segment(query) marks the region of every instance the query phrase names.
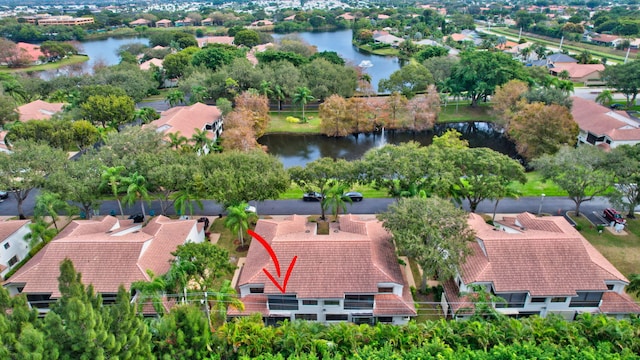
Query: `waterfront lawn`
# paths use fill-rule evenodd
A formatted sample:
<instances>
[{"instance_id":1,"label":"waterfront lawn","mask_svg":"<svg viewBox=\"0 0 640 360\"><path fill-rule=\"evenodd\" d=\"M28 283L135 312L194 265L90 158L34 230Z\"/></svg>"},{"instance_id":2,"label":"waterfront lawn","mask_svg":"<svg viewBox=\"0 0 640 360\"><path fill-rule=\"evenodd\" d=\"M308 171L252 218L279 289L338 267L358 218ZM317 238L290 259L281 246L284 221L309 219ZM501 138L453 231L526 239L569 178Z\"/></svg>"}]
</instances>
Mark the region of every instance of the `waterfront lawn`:
<instances>
[{"instance_id":1,"label":"waterfront lawn","mask_svg":"<svg viewBox=\"0 0 640 360\"><path fill-rule=\"evenodd\" d=\"M456 106L456 102L450 101L446 107L441 105L441 111L439 115L438 122L442 123L455 122L480 121L492 121L496 118L488 112L491 107L489 103L481 103L475 108L470 106L469 101L458 101Z\"/></svg>"},{"instance_id":2,"label":"waterfront lawn","mask_svg":"<svg viewBox=\"0 0 640 360\"><path fill-rule=\"evenodd\" d=\"M317 111L305 111L305 115L308 120L308 123L290 123L286 121L286 117L292 116L300 119L302 115L301 111L285 111L281 112L273 111L269 114L271 118L266 133L297 133L316 134L320 134L320 121Z\"/></svg>"},{"instance_id":3,"label":"waterfront lawn","mask_svg":"<svg viewBox=\"0 0 640 360\"><path fill-rule=\"evenodd\" d=\"M74 55L57 62L43 64L41 65L30 66L25 68L9 68L6 66L0 66L0 71L7 72L22 72L43 71L57 69L64 66L76 64L85 62L89 60L89 57L85 55Z\"/></svg>"}]
</instances>

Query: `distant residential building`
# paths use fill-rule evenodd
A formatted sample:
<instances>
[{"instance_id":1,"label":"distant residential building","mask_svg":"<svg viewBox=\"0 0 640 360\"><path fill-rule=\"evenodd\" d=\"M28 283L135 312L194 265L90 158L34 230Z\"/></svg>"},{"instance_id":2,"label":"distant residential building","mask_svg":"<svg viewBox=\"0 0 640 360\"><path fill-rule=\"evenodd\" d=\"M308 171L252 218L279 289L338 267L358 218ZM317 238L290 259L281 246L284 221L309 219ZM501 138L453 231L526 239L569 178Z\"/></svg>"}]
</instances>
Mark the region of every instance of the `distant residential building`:
<instances>
[{"instance_id":1,"label":"distant residential building","mask_svg":"<svg viewBox=\"0 0 640 360\"><path fill-rule=\"evenodd\" d=\"M83 282L92 285L96 293L101 294L105 303L114 302L120 285L128 289L134 281L151 281L147 269L158 275L166 274L174 258L171 254L180 245L190 242L204 242L204 232L203 223L198 223L194 220L175 220L162 216L155 217L144 226L129 220L120 220L109 215L101 219L83 220L74 220L2 285L10 291L10 295L25 294L30 305L44 313L61 296L58 284L60 262L67 258L72 261L76 270L81 273Z\"/></svg>"},{"instance_id":2,"label":"distant residential building","mask_svg":"<svg viewBox=\"0 0 640 360\"><path fill-rule=\"evenodd\" d=\"M616 317L626 317L632 314L640 314L640 306L623 291L629 281L562 216L537 217L529 212L513 216L507 216L495 222L495 226L490 225L479 215L469 214L468 222L475 233L476 241L469 244L472 254L468 256L455 279L446 282L441 303L445 315L458 319L467 318L473 314L474 305L471 294L475 291L473 287L478 286L502 300L493 302L493 306L497 312L511 317L542 316L558 315L570 321L581 313L601 313Z\"/></svg>"},{"instance_id":3,"label":"distant residential building","mask_svg":"<svg viewBox=\"0 0 640 360\"><path fill-rule=\"evenodd\" d=\"M181 20L177 20L175 23L175 26L178 27L193 26L194 24L193 20L191 18L187 17Z\"/></svg>"},{"instance_id":4,"label":"distant residential building","mask_svg":"<svg viewBox=\"0 0 640 360\"><path fill-rule=\"evenodd\" d=\"M591 42L596 44L614 47L616 46L624 40L620 37L615 35L601 34L596 34L598 35L591 36Z\"/></svg>"},{"instance_id":5,"label":"distant residential building","mask_svg":"<svg viewBox=\"0 0 640 360\"><path fill-rule=\"evenodd\" d=\"M243 311L229 309L228 315L234 317L260 313L268 324L274 324L279 321L301 319L329 323L349 321L360 324L390 323L397 324L406 324L410 318L416 316L416 311L404 270L399 263L391 240L391 236L374 217L366 218L352 214L340 216L338 223L330 223L329 234L317 234L317 224L308 222L305 216L294 215L279 219L260 219L254 230L266 240L281 260L280 266L284 268L282 278L293 258L297 257L284 293L271 282L263 269L276 274L273 262L259 241L252 241L246 259L242 259L236 286L245 307Z\"/></svg>"},{"instance_id":6,"label":"distant residential building","mask_svg":"<svg viewBox=\"0 0 640 360\"><path fill-rule=\"evenodd\" d=\"M151 59L146 61L140 64L139 67L142 70L149 70L151 69L151 65L153 65L159 68L162 68L163 62L163 60L161 59L153 58Z\"/></svg>"},{"instance_id":7,"label":"distant residential building","mask_svg":"<svg viewBox=\"0 0 640 360\"><path fill-rule=\"evenodd\" d=\"M17 108L19 115L19 120L23 122L31 120L45 120L49 119L56 113L61 112L64 106L64 103L49 103L41 100L37 100L26 104L22 105Z\"/></svg>"},{"instance_id":8,"label":"distant residential building","mask_svg":"<svg viewBox=\"0 0 640 360\"><path fill-rule=\"evenodd\" d=\"M21 261L26 258L30 250L28 241L24 240L25 235L30 234L29 224L31 224L31 220L8 220L6 221L0 221L0 277L2 278L17 264Z\"/></svg>"},{"instance_id":9,"label":"distant residential building","mask_svg":"<svg viewBox=\"0 0 640 360\"><path fill-rule=\"evenodd\" d=\"M151 25L151 21L143 18L140 18L136 20L129 23L130 26L149 26Z\"/></svg>"},{"instance_id":10,"label":"distant residential building","mask_svg":"<svg viewBox=\"0 0 640 360\"><path fill-rule=\"evenodd\" d=\"M551 68L549 70L552 75L557 76L564 71L568 72L571 81L585 83L585 85L603 85L601 74L605 67L603 64L588 64L566 63L564 64L556 64Z\"/></svg>"},{"instance_id":11,"label":"distant residential building","mask_svg":"<svg viewBox=\"0 0 640 360\"><path fill-rule=\"evenodd\" d=\"M71 26L78 26L90 24L94 23L94 17L75 17L63 15L64 16L53 16L46 14L23 18L29 23L41 26L52 26L56 25Z\"/></svg>"},{"instance_id":12,"label":"distant residential building","mask_svg":"<svg viewBox=\"0 0 640 360\"><path fill-rule=\"evenodd\" d=\"M171 21L167 19L164 19L156 21L156 27L161 28L166 28L171 27L173 26Z\"/></svg>"},{"instance_id":13,"label":"distant residential building","mask_svg":"<svg viewBox=\"0 0 640 360\"><path fill-rule=\"evenodd\" d=\"M250 26L251 27L258 27L269 26L273 26L274 24L272 21L268 20L264 19L266 20L257 20L251 23Z\"/></svg>"},{"instance_id":14,"label":"distant residential building","mask_svg":"<svg viewBox=\"0 0 640 360\"><path fill-rule=\"evenodd\" d=\"M342 14L337 16L337 18L346 20L351 21L355 20L355 16L354 16L349 12Z\"/></svg>"},{"instance_id":15,"label":"distant residential building","mask_svg":"<svg viewBox=\"0 0 640 360\"><path fill-rule=\"evenodd\" d=\"M151 122L149 125L156 127L158 132L163 132L165 135L171 133L178 133L190 140L196 132L196 129L207 131L208 138L212 141L216 141L223 131L223 121L222 112L215 106L206 105L202 103L196 103L190 106L177 106L163 112L160 118ZM202 150L205 154L211 150L206 145Z\"/></svg>"},{"instance_id":16,"label":"distant residential building","mask_svg":"<svg viewBox=\"0 0 640 360\"><path fill-rule=\"evenodd\" d=\"M234 37L228 36L207 36L209 37L196 38L199 47L201 48L207 45L208 44L220 44L233 45L234 39Z\"/></svg>"},{"instance_id":17,"label":"distant residential building","mask_svg":"<svg viewBox=\"0 0 640 360\"><path fill-rule=\"evenodd\" d=\"M213 26L213 19L211 18L206 18L202 20L201 23L202 26Z\"/></svg>"},{"instance_id":18,"label":"distant residential building","mask_svg":"<svg viewBox=\"0 0 640 360\"><path fill-rule=\"evenodd\" d=\"M284 18L283 21L294 21L296 16L295 14Z\"/></svg>"},{"instance_id":19,"label":"distant residential building","mask_svg":"<svg viewBox=\"0 0 640 360\"><path fill-rule=\"evenodd\" d=\"M376 30L373 34L373 38L374 42L386 44L395 47L399 46L405 40L401 38L396 36L395 36L384 30Z\"/></svg>"},{"instance_id":20,"label":"distant residential building","mask_svg":"<svg viewBox=\"0 0 640 360\"><path fill-rule=\"evenodd\" d=\"M571 110L574 120L579 126L578 142L581 144L589 144L600 147L606 150L622 145L634 145L640 143L640 123L633 119L624 111L617 111L601 105L589 100L578 97L572 97L573 105Z\"/></svg>"}]
</instances>

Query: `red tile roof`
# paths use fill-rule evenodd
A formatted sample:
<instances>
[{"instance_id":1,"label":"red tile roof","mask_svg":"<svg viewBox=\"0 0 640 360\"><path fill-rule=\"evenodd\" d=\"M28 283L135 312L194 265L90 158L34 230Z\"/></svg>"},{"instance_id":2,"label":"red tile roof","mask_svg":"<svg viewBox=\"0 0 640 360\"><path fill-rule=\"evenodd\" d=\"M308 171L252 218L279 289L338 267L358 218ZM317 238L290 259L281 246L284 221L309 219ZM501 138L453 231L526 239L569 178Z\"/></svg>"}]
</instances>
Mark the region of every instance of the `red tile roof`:
<instances>
[{"instance_id":1,"label":"red tile roof","mask_svg":"<svg viewBox=\"0 0 640 360\"><path fill-rule=\"evenodd\" d=\"M60 263L66 258L72 259L76 271L81 273L84 284L92 284L98 293L116 293L120 284L128 288L132 282L149 279L146 270L150 270L157 274L165 274L173 257L170 253L188 240L195 241L200 239L188 239L187 236L196 225L196 220L172 220L163 216L154 217L145 227L140 228L129 221L119 221L113 217L109 216L99 220L75 220L68 226L9 279L3 284L24 284L23 293L52 293L53 298L59 297L58 280Z\"/></svg>"},{"instance_id":2,"label":"red tile roof","mask_svg":"<svg viewBox=\"0 0 640 360\"><path fill-rule=\"evenodd\" d=\"M640 306L631 299L629 295L625 294L621 294L614 292L609 291L603 294L601 304L599 308L600 312L607 314L629 314L631 313L640 314Z\"/></svg>"},{"instance_id":3,"label":"red tile roof","mask_svg":"<svg viewBox=\"0 0 640 360\"><path fill-rule=\"evenodd\" d=\"M316 235L316 223L308 223L305 216L294 215L284 220L260 219L255 229L270 245L280 260L280 266L286 269L294 256L298 257L287 287L287 293L296 293L298 298L343 298L346 293L378 293L378 283L387 282L402 284L409 295L408 299L392 295L396 300L390 300L387 296L380 297L382 309L391 307L407 309L415 314L408 287L401 271L394 248L390 240L390 235L376 219L364 220L354 215L342 215L337 223L331 223L329 235ZM247 259L238 280L238 285L253 284L264 284L264 294L279 294L280 292L265 275L263 268L276 275L276 270L268 253L258 241L252 241L247 255Z\"/></svg>"},{"instance_id":4,"label":"red tile roof","mask_svg":"<svg viewBox=\"0 0 640 360\"><path fill-rule=\"evenodd\" d=\"M571 79L576 80L589 75L596 73L602 72L605 68L603 64L589 64L567 63L559 63L553 65L555 66L549 70L558 73L559 73L565 70L569 73Z\"/></svg>"},{"instance_id":5,"label":"red tile roof","mask_svg":"<svg viewBox=\"0 0 640 360\"><path fill-rule=\"evenodd\" d=\"M17 45L21 52L25 53L28 55L32 62L38 61L41 56L44 56L44 53L40 50L40 46L33 44L23 42L19 42L15 45Z\"/></svg>"},{"instance_id":6,"label":"red tile roof","mask_svg":"<svg viewBox=\"0 0 640 360\"><path fill-rule=\"evenodd\" d=\"M222 113L216 106L211 106L201 103L197 103L190 106L180 106L174 107L166 111L162 112L160 118L151 122L149 125L156 126L159 131L162 131L166 134L179 132L183 136L190 138L195 134L195 129L204 129L206 124L212 124L221 117Z\"/></svg>"},{"instance_id":7,"label":"red tile roof","mask_svg":"<svg viewBox=\"0 0 640 360\"><path fill-rule=\"evenodd\" d=\"M631 141L635 140L640 141L640 124L629 117L627 113L623 111L615 111L589 100L578 97L572 97L573 105L571 110L574 120L579 126L581 130L587 131L597 136L602 136L606 135L615 141Z\"/></svg>"},{"instance_id":8,"label":"red tile roof","mask_svg":"<svg viewBox=\"0 0 640 360\"><path fill-rule=\"evenodd\" d=\"M140 64L139 67L142 70L150 70L152 64L159 68L162 68L163 66L163 60L161 59L153 58L151 59L146 61Z\"/></svg>"},{"instance_id":9,"label":"red tile roof","mask_svg":"<svg viewBox=\"0 0 640 360\"><path fill-rule=\"evenodd\" d=\"M533 296L575 296L577 291L607 291L605 280L629 281L562 217L551 217L537 218L528 212L517 216L518 223L523 225L524 229L516 232L498 231L492 226L485 223L481 217L470 213L469 224L475 230L478 241L472 245L473 255L469 256L465 264L461 267L463 280L467 284L479 282L491 282L497 293L521 291L528 292Z\"/></svg>"},{"instance_id":10,"label":"red tile roof","mask_svg":"<svg viewBox=\"0 0 640 360\"><path fill-rule=\"evenodd\" d=\"M19 116L20 121L37 120L41 120L50 119L52 115L63 110L64 103L49 103L41 100L37 100L23 105L17 108L20 118Z\"/></svg>"},{"instance_id":11,"label":"red tile roof","mask_svg":"<svg viewBox=\"0 0 640 360\"><path fill-rule=\"evenodd\" d=\"M228 36L208 36L210 37L197 38L198 45L199 47L203 47L208 44L222 44L233 45L234 39L234 37Z\"/></svg>"},{"instance_id":12,"label":"red tile roof","mask_svg":"<svg viewBox=\"0 0 640 360\"><path fill-rule=\"evenodd\" d=\"M5 240L21 228L30 222L30 220L9 220L7 221L0 221L0 242Z\"/></svg>"}]
</instances>

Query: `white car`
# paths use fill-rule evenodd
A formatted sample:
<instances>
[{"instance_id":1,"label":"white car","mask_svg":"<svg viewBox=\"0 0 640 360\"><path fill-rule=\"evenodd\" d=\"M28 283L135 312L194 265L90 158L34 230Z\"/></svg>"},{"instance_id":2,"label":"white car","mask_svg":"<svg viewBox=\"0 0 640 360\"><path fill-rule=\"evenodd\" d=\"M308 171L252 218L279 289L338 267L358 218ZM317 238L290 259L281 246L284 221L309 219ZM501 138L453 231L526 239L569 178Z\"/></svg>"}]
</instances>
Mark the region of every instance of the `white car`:
<instances>
[{"instance_id":1,"label":"white car","mask_svg":"<svg viewBox=\"0 0 640 360\"><path fill-rule=\"evenodd\" d=\"M247 205L244 210L245 210L245 212L257 213L257 210L255 206Z\"/></svg>"}]
</instances>

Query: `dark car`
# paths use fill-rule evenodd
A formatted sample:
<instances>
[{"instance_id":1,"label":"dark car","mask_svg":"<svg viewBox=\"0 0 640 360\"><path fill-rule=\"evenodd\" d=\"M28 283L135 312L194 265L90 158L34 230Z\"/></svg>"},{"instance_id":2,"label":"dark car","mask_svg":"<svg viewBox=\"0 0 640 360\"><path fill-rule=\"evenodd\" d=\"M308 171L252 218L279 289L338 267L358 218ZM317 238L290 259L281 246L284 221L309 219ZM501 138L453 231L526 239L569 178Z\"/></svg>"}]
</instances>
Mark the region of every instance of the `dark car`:
<instances>
[{"instance_id":1,"label":"dark car","mask_svg":"<svg viewBox=\"0 0 640 360\"><path fill-rule=\"evenodd\" d=\"M615 103L610 105L610 109L617 110L621 109L625 106L624 105L619 103Z\"/></svg>"},{"instance_id":2,"label":"dark car","mask_svg":"<svg viewBox=\"0 0 640 360\"><path fill-rule=\"evenodd\" d=\"M343 195L347 197L348 197L354 202L359 202L363 200L363 196L362 194L358 192L352 191L353 192L348 192Z\"/></svg>"},{"instance_id":3,"label":"dark car","mask_svg":"<svg viewBox=\"0 0 640 360\"><path fill-rule=\"evenodd\" d=\"M320 201L323 199L323 195L321 193L315 192L308 192L303 194L303 201Z\"/></svg>"},{"instance_id":4,"label":"dark car","mask_svg":"<svg viewBox=\"0 0 640 360\"><path fill-rule=\"evenodd\" d=\"M9 193L6 191L1 191L0 189L0 199L2 199L3 200L8 198L9 197Z\"/></svg>"},{"instance_id":5,"label":"dark car","mask_svg":"<svg viewBox=\"0 0 640 360\"><path fill-rule=\"evenodd\" d=\"M620 213L616 210L612 208L606 208L603 213L603 217L610 222L614 222L616 224L626 224L626 221Z\"/></svg>"},{"instance_id":6,"label":"dark car","mask_svg":"<svg viewBox=\"0 0 640 360\"><path fill-rule=\"evenodd\" d=\"M134 220L132 221L135 223L140 223L144 222L144 215L140 213L138 214L134 214L129 216L128 219Z\"/></svg>"}]
</instances>

